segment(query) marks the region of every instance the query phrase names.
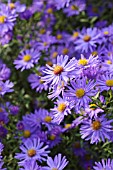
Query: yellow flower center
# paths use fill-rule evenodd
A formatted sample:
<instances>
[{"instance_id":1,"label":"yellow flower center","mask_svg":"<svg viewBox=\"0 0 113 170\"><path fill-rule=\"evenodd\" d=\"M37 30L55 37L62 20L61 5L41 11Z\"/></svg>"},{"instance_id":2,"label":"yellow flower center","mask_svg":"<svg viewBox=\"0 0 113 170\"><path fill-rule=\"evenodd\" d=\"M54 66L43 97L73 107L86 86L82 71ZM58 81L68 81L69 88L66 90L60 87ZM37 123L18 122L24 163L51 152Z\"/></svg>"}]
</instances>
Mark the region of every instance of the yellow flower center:
<instances>
[{"instance_id":1,"label":"yellow flower center","mask_svg":"<svg viewBox=\"0 0 113 170\"><path fill-rule=\"evenodd\" d=\"M71 9L74 10L78 10L79 8L77 6L73 5L71 5Z\"/></svg>"},{"instance_id":2,"label":"yellow flower center","mask_svg":"<svg viewBox=\"0 0 113 170\"><path fill-rule=\"evenodd\" d=\"M84 59L80 59L78 62L79 65L83 65L84 66L88 64L88 61L85 57Z\"/></svg>"},{"instance_id":3,"label":"yellow flower center","mask_svg":"<svg viewBox=\"0 0 113 170\"><path fill-rule=\"evenodd\" d=\"M50 137L50 140L53 140L51 141L55 140L56 137L53 133Z\"/></svg>"},{"instance_id":4,"label":"yellow flower center","mask_svg":"<svg viewBox=\"0 0 113 170\"><path fill-rule=\"evenodd\" d=\"M44 121L48 123L51 122L52 118L50 116L46 116L44 120L46 120Z\"/></svg>"},{"instance_id":5,"label":"yellow flower center","mask_svg":"<svg viewBox=\"0 0 113 170\"><path fill-rule=\"evenodd\" d=\"M97 51L93 51L92 54L93 56L97 56L98 54L98 52Z\"/></svg>"},{"instance_id":6,"label":"yellow flower center","mask_svg":"<svg viewBox=\"0 0 113 170\"><path fill-rule=\"evenodd\" d=\"M107 60L107 64L112 64L111 60Z\"/></svg>"},{"instance_id":7,"label":"yellow flower center","mask_svg":"<svg viewBox=\"0 0 113 170\"><path fill-rule=\"evenodd\" d=\"M109 79L111 80L106 80L106 85L110 87L113 87L113 79Z\"/></svg>"},{"instance_id":8,"label":"yellow flower center","mask_svg":"<svg viewBox=\"0 0 113 170\"><path fill-rule=\"evenodd\" d=\"M93 121L92 126L93 130L99 130L101 128L101 124L100 121L96 120L98 121Z\"/></svg>"},{"instance_id":9,"label":"yellow flower center","mask_svg":"<svg viewBox=\"0 0 113 170\"><path fill-rule=\"evenodd\" d=\"M61 74L62 71L63 73L63 67L58 65L56 66L55 67L53 71L55 75Z\"/></svg>"},{"instance_id":10,"label":"yellow flower center","mask_svg":"<svg viewBox=\"0 0 113 170\"><path fill-rule=\"evenodd\" d=\"M26 138L29 138L31 136L31 132L28 130L24 130L24 134L22 135Z\"/></svg>"},{"instance_id":11,"label":"yellow flower center","mask_svg":"<svg viewBox=\"0 0 113 170\"><path fill-rule=\"evenodd\" d=\"M59 40L61 40L62 39L62 35L60 34L58 34L56 38Z\"/></svg>"},{"instance_id":12,"label":"yellow flower center","mask_svg":"<svg viewBox=\"0 0 113 170\"><path fill-rule=\"evenodd\" d=\"M74 32L73 35L74 38L77 38L79 36L79 32Z\"/></svg>"},{"instance_id":13,"label":"yellow flower center","mask_svg":"<svg viewBox=\"0 0 113 170\"><path fill-rule=\"evenodd\" d=\"M59 170L56 168L52 168L52 170Z\"/></svg>"},{"instance_id":14,"label":"yellow flower center","mask_svg":"<svg viewBox=\"0 0 113 170\"><path fill-rule=\"evenodd\" d=\"M25 55L23 58L24 61L27 62L31 60L31 56L29 55Z\"/></svg>"},{"instance_id":15,"label":"yellow flower center","mask_svg":"<svg viewBox=\"0 0 113 170\"><path fill-rule=\"evenodd\" d=\"M32 149L31 149L27 151L28 156L31 157L35 156L36 154L36 150Z\"/></svg>"},{"instance_id":16,"label":"yellow flower center","mask_svg":"<svg viewBox=\"0 0 113 170\"><path fill-rule=\"evenodd\" d=\"M38 31L40 32L38 33L43 34L47 31L43 28Z\"/></svg>"},{"instance_id":17,"label":"yellow flower center","mask_svg":"<svg viewBox=\"0 0 113 170\"><path fill-rule=\"evenodd\" d=\"M104 31L104 35L109 35L109 32L108 31Z\"/></svg>"},{"instance_id":18,"label":"yellow flower center","mask_svg":"<svg viewBox=\"0 0 113 170\"><path fill-rule=\"evenodd\" d=\"M40 84L43 84L44 82L41 78L40 80Z\"/></svg>"},{"instance_id":19,"label":"yellow flower center","mask_svg":"<svg viewBox=\"0 0 113 170\"><path fill-rule=\"evenodd\" d=\"M44 42L43 45L46 46L49 44L46 42Z\"/></svg>"},{"instance_id":20,"label":"yellow flower center","mask_svg":"<svg viewBox=\"0 0 113 170\"><path fill-rule=\"evenodd\" d=\"M68 48L64 48L62 51L62 52L64 55L68 54L69 50Z\"/></svg>"},{"instance_id":21,"label":"yellow flower center","mask_svg":"<svg viewBox=\"0 0 113 170\"><path fill-rule=\"evenodd\" d=\"M53 9L52 8L48 8L47 11L47 13L52 14L53 13Z\"/></svg>"},{"instance_id":22,"label":"yellow flower center","mask_svg":"<svg viewBox=\"0 0 113 170\"><path fill-rule=\"evenodd\" d=\"M54 52L52 55L53 58L56 58L58 54L58 52Z\"/></svg>"},{"instance_id":23,"label":"yellow flower center","mask_svg":"<svg viewBox=\"0 0 113 170\"><path fill-rule=\"evenodd\" d=\"M57 108L59 112L63 112L66 108L66 104L65 103L61 103L57 106L59 107Z\"/></svg>"},{"instance_id":24,"label":"yellow flower center","mask_svg":"<svg viewBox=\"0 0 113 170\"><path fill-rule=\"evenodd\" d=\"M75 93L77 98L79 98L83 97L85 93L84 89L80 88L81 89L77 89Z\"/></svg>"},{"instance_id":25,"label":"yellow flower center","mask_svg":"<svg viewBox=\"0 0 113 170\"><path fill-rule=\"evenodd\" d=\"M71 127L71 124L66 124L64 128L66 128L67 129Z\"/></svg>"},{"instance_id":26,"label":"yellow flower center","mask_svg":"<svg viewBox=\"0 0 113 170\"><path fill-rule=\"evenodd\" d=\"M53 64L51 61L47 61L46 64L48 64L50 66L54 65Z\"/></svg>"},{"instance_id":27,"label":"yellow flower center","mask_svg":"<svg viewBox=\"0 0 113 170\"><path fill-rule=\"evenodd\" d=\"M85 35L83 39L85 42L89 42L91 39L92 38L88 35Z\"/></svg>"},{"instance_id":28,"label":"yellow flower center","mask_svg":"<svg viewBox=\"0 0 113 170\"><path fill-rule=\"evenodd\" d=\"M15 4L14 3L10 3L9 5L10 9L14 9L15 8Z\"/></svg>"},{"instance_id":29,"label":"yellow flower center","mask_svg":"<svg viewBox=\"0 0 113 170\"><path fill-rule=\"evenodd\" d=\"M1 24L5 22L6 16L0 16L0 22Z\"/></svg>"}]
</instances>

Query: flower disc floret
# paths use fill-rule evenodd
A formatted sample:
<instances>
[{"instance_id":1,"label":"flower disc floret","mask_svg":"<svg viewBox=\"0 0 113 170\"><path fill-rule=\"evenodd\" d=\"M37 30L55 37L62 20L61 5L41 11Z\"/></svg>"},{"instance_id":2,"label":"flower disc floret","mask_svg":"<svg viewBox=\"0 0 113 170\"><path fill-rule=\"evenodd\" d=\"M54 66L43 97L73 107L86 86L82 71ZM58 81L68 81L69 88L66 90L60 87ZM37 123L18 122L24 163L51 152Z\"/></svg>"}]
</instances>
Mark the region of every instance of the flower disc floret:
<instances>
[{"instance_id":1,"label":"flower disc floret","mask_svg":"<svg viewBox=\"0 0 113 170\"><path fill-rule=\"evenodd\" d=\"M23 58L24 61L27 62L31 60L31 56L29 55L25 55Z\"/></svg>"},{"instance_id":2,"label":"flower disc floret","mask_svg":"<svg viewBox=\"0 0 113 170\"><path fill-rule=\"evenodd\" d=\"M88 63L87 59L83 58L85 59L80 59L78 62L79 65L83 65L84 66L88 64Z\"/></svg>"},{"instance_id":3,"label":"flower disc floret","mask_svg":"<svg viewBox=\"0 0 113 170\"><path fill-rule=\"evenodd\" d=\"M91 40L91 36L87 35L86 34L83 38L83 39L85 42L89 42Z\"/></svg>"},{"instance_id":4,"label":"flower disc floret","mask_svg":"<svg viewBox=\"0 0 113 170\"><path fill-rule=\"evenodd\" d=\"M55 75L61 74L62 71L63 73L63 67L58 65L56 66L55 67L53 71Z\"/></svg>"},{"instance_id":5,"label":"flower disc floret","mask_svg":"<svg viewBox=\"0 0 113 170\"><path fill-rule=\"evenodd\" d=\"M46 121L44 122L49 122L47 123L51 122L52 118L50 116L46 116L44 120Z\"/></svg>"},{"instance_id":6,"label":"flower disc floret","mask_svg":"<svg viewBox=\"0 0 113 170\"><path fill-rule=\"evenodd\" d=\"M97 120L98 121L93 121L92 126L93 129L95 130L99 130L101 127L101 122Z\"/></svg>"},{"instance_id":7,"label":"flower disc floret","mask_svg":"<svg viewBox=\"0 0 113 170\"><path fill-rule=\"evenodd\" d=\"M32 149L31 149L27 151L28 156L31 157L35 156L36 154L36 150Z\"/></svg>"},{"instance_id":8,"label":"flower disc floret","mask_svg":"<svg viewBox=\"0 0 113 170\"><path fill-rule=\"evenodd\" d=\"M15 4L13 3L9 3L9 5L10 9L14 9L15 8Z\"/></svg>"},{"instance_id":9,"label":"flower disc floret","mask_svg":"<svg viewBox=\"0 0 113 170\"><path fill-rule=\"evenodd\" d=\"M79 88L81 89L77 89L75 93L78 99L79 98L80 98L84 96L85 94L85 92L83 88Z\"/></svg>"},{"instance_id":10,"label":"flower disc floret","mask_svg":"<svg viewBox=\"0 0 113 170\"><path fill-rule=\"evenodd\" d=\"M2 15L4 16L0 16L0 22L1 24L5 22L6 16Z\"/></svg>"},{"instance_id":11,"label":"flower disc floret","mask_svg":"<svg viewBox=\"0 0 113 170\"><path fill-rule=\"evenodd\" d=\"M110 87L113 87L113 79L109 79L111 80L106 80L106 85Z\"/></svg>"},{"instance_id":12,"label":"flower disc floret","mask_svg":"<svg viewBox=\"0 0 113 170\"><path fill-rule=\"evenodd\" d=\"M24 132L23 136L26 138L30 137L31 136L31 132L28 130L24 130Z\"/></svg>"},{"instance_id":13,"label":"flower disc floret","mask_svg":"<svg viewBox=\"0 0 113 170\"><path fill-rule=\"evenodd\" d=\"M66 106L66 104L64 103L60 103L58 106L58 110L59 112L63 112L65 110Z\"/></svg>"}]
</instances>

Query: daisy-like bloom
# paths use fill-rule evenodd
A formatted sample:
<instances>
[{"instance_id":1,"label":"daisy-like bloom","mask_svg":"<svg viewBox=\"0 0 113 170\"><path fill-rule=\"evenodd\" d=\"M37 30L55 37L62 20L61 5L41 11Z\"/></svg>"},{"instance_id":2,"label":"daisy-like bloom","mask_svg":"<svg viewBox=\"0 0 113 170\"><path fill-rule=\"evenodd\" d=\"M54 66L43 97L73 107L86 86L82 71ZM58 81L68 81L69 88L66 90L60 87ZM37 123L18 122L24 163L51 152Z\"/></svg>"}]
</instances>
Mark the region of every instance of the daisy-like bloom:
<instances>
[{"instance_id":1,"label":"daisy-like bloom","mask_svg":"<svg viewBox=\"0 0 113 170\"><path fill-rule=\"evenodd\" d=\"M35 66L33 65L36 64L38 61L40 56L40 52L35 49L35 50L32 48L21 52L19 56L18 57L14 62L16 69L20 69L21 67L21 71L26 70L24 69L29 69Z\"/></svg>"},{"instance_id":2,"label":"daisy-like bloom","mask_svg":"<svg viewBox=\"0 0 113 170\"><path fill-rule=\"evenodd\" d=\"M86 28L88 29L84 29L80 32L82 33L79 33L79 37L75 42L75 50L77 51L86 52L86 53L90 51L91 52L93 51L93 47L97 47L97 44L100 44L101 40L100 42L100 34L98 29L96 28L91 29L93 28Z\"/></svg>"},{"instance_id":3,"label":"daisy-like bloom","mask_svg":"<svg viewBox=\"0 0 113 170\"><path fill-rule=\"evenodd\" d=\"M103 140L101 141L105 142L105 138L108 138L106 139L110 140L110 136L109 133L113 131L112 128L113 128L111 124L113 121L113 120L107 120L105 116L106 115L103 115L99 117L95 117L95 119L94 120L90 119L84 120L82 123L80 130L81 138L86 140L88 141L89 139L91 144L96 143L96 145L99 141Z\"/></svg>"},{"instance_id":4,"label":"daisy-like bloom","mask_svg":"<svg viewBox=\"0 0 113 170\"><path fill-rule=\"evenodd\" d=\"M20 147L20 148L22 152L20 153L16 153L16 154L15 158L20 160L22 162L29 160L37 160L41 162L46 160L45 156L46 157L47 157L49 152L50 151L46 150L48 147L48 145L44 146L43 147L44 143L39 141L41 140L38 138L36 139L35 137L34 139L30 140L32 139L27 139Z\"/></svg>"},{"instance_id":5,"label":"daisy-like bloom","mask_svg":"<svg viewBox=\"0 0 113 170\"><path fill-rule=\"evenodd\" d=\"M8 0L8 6L13 12L13 10L17 12L17 13L21 13L25 11L26 7L26 5L24 4L20 4L20 2L18 1L14 3L13 4L12 0Z\"/></svg>"},{"instance_id":6,"label":"daisy-like bloom","mask_svg":"<svg viewBox=\"0 0 113 170\"><path fill-rule=\"evenodd\" d=\"M98 87L100 91L101 92L105 90L108 91L109 90L113 90L113 74L111 74L108 72L106 72L106 73L100 76L97 80L97 82L96 82Z\"/></svg>"},{"instance_id":7,"label":"daisy-like bloom","mask_svg":"<svg viewBox=\"0 0 113 170\"><path fill-rule=\"evenodd\" d=\"M7 64L0 64L0 80L5 81L3 80L8 80L10 76L11 72L11 70L5 65Z\"/></svg>"},{"instance_id":8,"label":"daisy-like bloom","mask_svg":"<svg viewBox=\"0 0 113 170\"><path fill-rule=\"evenodd\" d=\"M62 81L66 83L68 82L69 78L69 73L75 69L75 60L74 56L68 63L69 57L70 56L64 55L66 56L61 55L60 57L58 54L57 59L57 63L52 66L54 67L50 67L48 64L47 67L49 67L42 72L48 74L43 77L42 76L42 80L46 81L44 82L48 84L49 83L51 83L51 85L56 85L58 86L62 84Z\"/></svg>"},{"instance_id":9,"label":"daisy-like bloom","mask_svg":"<svg viewBox=\"0 0 113 170\"><path fill-rule=\"evenodd\" d=\"M4 82L2 81L0 81L0 95L2 95L2 96L6 94L7 93L15 91L11 88L15 85L13 83L8 80Z\"/></svg>"},{"instance_id":10,"label":"daisy-like bloom","mask_svg":"<svg viewBox=\"0 0 113 170\"><path fill-rule=\"evenodd\" d=\"M81 11L85 10L85 5L86 7L85 0L77 0L74 2L70 3L68 7L66 9L65 7L63 11L64 11L65 14L66 12L67 16L78 15Z\"/></svg>"},{"instance_id":11,"label":"daisy-like bloom","mask_svg":"<svg viewBox=\"0 0 113 170\"><path fill-rule=\"evenodd\" d=\"M71 0L55 0L55 4L58 10L62 8L64 8L65 4L67 6L69 6L69 4Z\"/></svg>"},{"instance_id":12,"label":"daisy-like bloom","mask_svg":"<svg viewBox=\"0 0 113 170\"><path fill-rule=\"evenodd\" d=\"M105 61L102 62L102 68L100 68L104 71L109 71L109 73L113 73L113 52L111 52L109 51L107 55L108 56L105 56L101 59Z\"/></svg>"},{"instance_id":13,"label":"daisy-like bloom","mask_svg":"<svg viewBox=\"0 0 113 170\"><path fill-rule=\"evenodd\" d=\"M47 163L48 166L43 167L43 170L62 170L67 166L68 162L65 156L62 157L62 155L60 153L54 157L54 158L53 160L50 156L49 158L48 156Z\"/></svg>"},{"instance_id":14,"label":"daisy-like bloom","mask_svg":"<svg viewBox=\"0 0 113 170\"><path fill-rule=\"evenodd\" d=\"M41 170L41 168L40 168L35 160L28 160L23 163L24 164L19 163L20 166L23 166L23 168L18 169L20 170L26 170L30 169L31 170Z\"/></svg>"},{"instance_id":15,"label":"daisy-like bloom","mask_svg":"<svg viewBox=\"0 0 113 170\"><path fill-rule=\"evenodd\" d=\"M93 169L96 170L113 170L113 159L108 158L107 160L102 159L101 162L95 162L95 166L93 166Z\"/></svg>"},{"instance_id":16,"label":"daisy-like bloom","mask_svg":"<svg viewBox=\"0 0 113 170\"><path fill-rule=\"evenodd\" d=\"M43 83L45 82L40 78L42 77L35 74L30 74L28 78L28 82L30 83L32 89L36 89L36 93L37 92L41 93L43 89L44 90L46 91L48 89L48 85Z\"/></svg>"},{"instance_id":17,"label":"daisy-like bloom","mask_svg":"<svg viewBox=\"0 0 113 170\"><path fill-rule=\"evenodd\" d=\"M64 95L70 98L69 99L71 102L72 100L73 105L76 110L79 110L82 106L83 108L88 106L89 102L93 101L91 100L91 96L92 97L96 95L97 91L95 90L94 89L94 88L96 84L93 80L91 81L90 79L87 83L87 81L86 77L81 78L83 79L77 79L76 81L74 80L70 81L71 86L66 86L68 87L68 91L67 89L65 93L64 91Z\"/></svg>"},{"instance_id":18,"label":"daisy-like bloom","mask_svg":"<svg viewBox=\"0 0 113 170\"><path fill-rule=\"evenodd\" d=\"M56 124L60 124L64 118L65 114L67 116L69 114L71 114L71 110L70 103L67 98L64 98L58 97L56 104L55 102L56 106L52 109L51 110L53 113L53 122L58 123Z\"/></svg>"},{"instance_id":19,"label":"daisy-like bloom","mask_svg":"<svg viewBox=\"0 0 113 170\"><path fill-rule=\"evenodd\" d=\"M0 34L4 34L6 32L13 30L13 26L14 27L17 15L13 12L13 14L7 5L1 3L0 6L0 31L1 33Z\"/></svg>"}]
</instances>

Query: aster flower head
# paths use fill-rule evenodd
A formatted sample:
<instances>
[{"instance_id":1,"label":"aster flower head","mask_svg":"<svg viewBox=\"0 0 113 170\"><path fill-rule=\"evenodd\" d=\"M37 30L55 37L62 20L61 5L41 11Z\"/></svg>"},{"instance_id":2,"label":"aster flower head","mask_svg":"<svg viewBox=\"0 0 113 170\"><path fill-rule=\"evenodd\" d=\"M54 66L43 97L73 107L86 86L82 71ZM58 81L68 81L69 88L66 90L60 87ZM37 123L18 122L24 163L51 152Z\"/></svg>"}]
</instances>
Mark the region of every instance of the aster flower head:
<instances>
[{"instance_id":1,"label":"aster flower head","mask_svg":"<svg viewBox=\"0 0 113 170\"><path fill-rule=\"evenodd\" d=\"M112 170L113 168L113 159L108 158L107 160L102 159L101 162L95 162L95 165L93 167L94 170L105 170L103 169L108 170Z\"/></svg>"},{"instance_id":2,"label":"aster flower head","mask_svg":"<svg viewBox=\"0 0 113 170\"><path fill-rule=\"evenodd\" d=\"M109 90L113 90L113 74L111 74L108 72L105 73L98 78L96 84L97 82L98 87L100 91L101 92L105 90L108 91Z\"/></svg>"},{"instance_id":3,"label":"aster flower head","mask_svg":"<svg viewBox=\"0 0 113 170\"><path fill-rule=\"evenodd\" d=\"M4 82L2 81L0 81L0 95L2 95L2 96L6 94L6 93L13 92L13 89L12 89L14 85L13 83L8 80Z\"/></svg>"},{"instance_id":4,"label":"aster flower head","mask_svg":"<svg viewBox=\"0 0 113 170\"><path fill-rule=\"evenodd\" d=\"M17 59L14 61L14 66L15 64L16 69L20 69L21 67L21 71L26 70L24 69L29 69L35 66L33 65L36 64L38 61L40 56L40 52L39 51L38 52L36 48L35 50L32 48L21 52Z\"/></svg>"},{"instance_id":5,"label":"aster flower head","mask_svg":"<svg viewBox=\"0 0 113 170\"><path fill-rule=\"evenodd\" d=\"M85 5L86 7L85 0L77 0L73 2L69 4L69 5L66 9L65 7L63 11L65 11L63 12L67 14L67 16L78 15L81 11L85 10Z\"/></svg>"},{"instance_id":6,"label":"aster flower head","mask_svg":"<svg viewBox=\"0 0 113 170\"><path fill-rule=\"evenodd\" d=\"M75 50L77 51L86 52L86 53L90 51L91 52L92 52L94 47L96 47L98 46L96 45L101 43L100 38L100 34L98 29L96 28L91 29L93 28L86 28L88 29L83 29L79 35L79 37L75 42Z\"/></svg>"},{"instance_id":7,"label":"aster flower head","mask_svg":"<svg viewBox=\"0 0 113 170\"><path fill-rule=\"evenodd\" d=\"M44 80L47 84L50 83L52 84L50 85L61 85L63 80L66 84L68 82L69 78L68 74L75 69L75 62L74 64L75 58L73 57L68 63L69 57L70 56L64 55L66 56L61 55L60 57L58 54L57 59L57 63L52 66L54 67L49 67L51 66L47 65L48 68L44 70L44 73L48 74L43 77L42 76L42 80Z\"/></svg>"},{"instance_id":8,"label":"aster flower head","mask_svg":"<svg viewBox=\"0 0 113 170\"><path fill-rule=\"evenodd\" d=\"M56 104L56 106L52 109L51 110L53 114L53 122L60 124L64 118L65 115L68 116L66 115L71 114L71 109L70 102L68 100L68 98L67 100L64 96L64 98L58 97Z\"/></svg>"},{"instance_id":9,"label":"aster flower head","mask_svg":"<svg viewBox=\"0 0 113 170\"><path fill-rule=\"evenodd\" d=\"M13 26L14 27L17 15L18 14L13 13L15 12L12 13L8 6L4 4L1 3L0 6L0 30L2 35L6 32L13 30Z\"/></svg>"},{"instance_id":10,"label":"aster flower head","mask_svg":"<svg viewBox=\"0 0 113 170\"><path fill-rule=\"evenodd\" d=\"M67 166L68 162L65 156L62 157L62 153L61 155L60 153L54 157L54 158L53 160L50 156L49 158L48 156L47 163L48 166L43 167L43 170L52 170L50 169L55 170L62 170Z\"/></svg>"},{"instance_id":11,"label":"aster flower head","mask_svg":"<svg viewBox=\"0 0 113 170\"><path fill-rule=\"evenodd\" d=\"M10 76L11 72L11 70L5 65L7 64L0 64L0 80L5 81L3 80L8 80Z\"/></svg>"},{"instance_id":12,"label":"aster flower head","mask_svg":"<svg viewBox=\"0 0 113 170\"><path fill-rule=\"evenodd\" d=\"M86 140L88 141L89 139L91 144L96 143L96 144L100 141L102 140L104 143L106 138L109 140L110 140L110 136L109 133L112 132L112 127L111 122L113 122L113 120L107 120L105 116L106 115L103 115L99 117L95 117L94 120L90 119L86 120L83 121L80 129L81 138Z\"/></svg>"},{"instance_id":13,"label":"aster flower head","mask_svg":"<svg viewBox=\"0 0 113 170\"><path fill-rule=\"evenodd\" d=\"M20 153L16 153L16 154L15 158L20 160L21 162L31 160L38 160L40 162L44 161L47 159L44 157L47 157L49 152L50 151L46 150L48 148L47 144L46 146L43 146L44 143L39 141L41 140L38 138L36 139L35 137L34 139L30 140L32 139L27 139L20 147L20 148L22 152Z\"/></svg>"},{"instance_id":14,"label":"aster flower head","mask_svg":"<svg viewBox=\"0 0 113 170\"><path fill-rule=\"evenodd\" d=\"M69 6L69 4L71 0L55 0L55 4L58 10L62 8L64 8L65 4L67 6Z\"/></svg>"},{"instance_id":15,"label":"aster flower head","mask_svg":"<svg viewBox=\"0 0 113 170\"><path fill-rule=\"evenodd\" d=\"M19 163L20 166L23 166L23 168L18 169L20 170L29 170L27 169L34 170L42 170L38 165L36 161L32 159L33 160L28 160L23 163Z\"/></svg>"},{"instance_id":16,"label":"aster flower head","mask_svg":"<svg viewBox=\"0 0 113 170\"><path fill-rule=\"evenodd\" d=\"M10 0L8 0L8 6L12 11L16 11L18 13L24 12L26 8L26 5L24 4L20 4L20 2L18 1L14 3Z\"/></svg>"},{"instance_id":17,"label":"aster flower head","mask_svg":"<svg viewBox=\"0 0 113 170\"><path fill-rule=\"evenodd\" d=\"M95 85L96 85L94 81L93 80L89 80L88 83L86 77L81 78L83 79L77 79L76 81L74 80L70 81L71 86L66 86L68 87L68 91L67 89L65 93L64 91L64 95L67 97L69 97L69 98L72 102L75 109L78 110L83 107L83 108L87 106L88 106L89 102L93 101L91 100L91 96L92 97L96 95L97 91L95 90L94 89Z\"/></svg>"}]
</instances>

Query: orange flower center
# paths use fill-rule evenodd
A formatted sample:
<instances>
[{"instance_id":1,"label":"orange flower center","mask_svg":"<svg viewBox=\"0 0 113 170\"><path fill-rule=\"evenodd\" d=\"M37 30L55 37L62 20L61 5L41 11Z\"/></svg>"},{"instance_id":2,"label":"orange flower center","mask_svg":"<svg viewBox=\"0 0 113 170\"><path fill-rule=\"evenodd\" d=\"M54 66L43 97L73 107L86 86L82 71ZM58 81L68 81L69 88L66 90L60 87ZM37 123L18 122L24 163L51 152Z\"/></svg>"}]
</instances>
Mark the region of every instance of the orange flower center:
<instances>
[{"instance_id":1,"label":"orange flower center","mask_svg":"<svg viewBox=\"0 0 113 170\"><path fill-rule=\"evenodd\" d=\"M28 156L31 157L35 156L36 154L36 150L32 149L31 149L27 151Z\"/></svg>"},{"instance_id":2,"label":"orange flower center","mask_svg":"<svg viewBox=\"0 0 113 170\"><path fill-rule=\"evenodd\" d=\"M66 108L66 104L65 103L61 103L57 106L59 107L57 108L59 112L63 112Z\"/></svg>"},{"instance_id":3,"label":"orange flower center","mask_svg":"<svg viewBox=\"0 0 113 170\"><path fill-rule=\"evenodd\" d=\"M56 66L55 67L53 71L55 75L61 74L63 71L63 67L58 65Z\"/></svg>"},{"instance_id":4,"label":"orange flower center","mask_svg":"<svg viewBox=\"0 0 113 170\"><path fill-rule=\"evenodd\" d=\"M62 51L62 52L64 55L68 54L69 50L68 48L64 48Z\"/></svg>"},{"instance_id":5,"label":"orange flower center","mask_svg":"<svg viewBox=\"0 0 113 170\"><path fill-rule=\"evenodd\" d=\"M92 38L88 35L85 35L83 39L85 42L89 42L91 39Z\"/></svg>"},{"instance_id":6,"label":"orange flower center","mask_svg":"<svg viewBox=\"0 0 113 170\"><path fill-rule=\"evenodd\" d=\"M96 120L98 121L93 121L92 126L93 130L99 130L101 128L101 124L100 121Z\"/></svg>"}]
</instances>

